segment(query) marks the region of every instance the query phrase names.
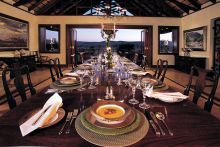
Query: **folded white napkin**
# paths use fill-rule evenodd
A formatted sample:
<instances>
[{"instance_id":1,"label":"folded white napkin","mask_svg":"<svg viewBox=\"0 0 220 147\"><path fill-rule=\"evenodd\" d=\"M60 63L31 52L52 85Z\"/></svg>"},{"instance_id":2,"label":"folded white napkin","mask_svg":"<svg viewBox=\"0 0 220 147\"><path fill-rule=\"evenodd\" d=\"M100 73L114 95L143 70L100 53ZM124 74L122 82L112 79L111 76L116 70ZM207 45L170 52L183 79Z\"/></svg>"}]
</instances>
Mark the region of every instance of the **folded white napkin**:
<instances>
[{"instance_id":1,"label":"folded white napkin","mask_svg":"<svg viewBox=\"0 0 220 147\"><path fill-rule=\"evenodd\" d=\"M49 123L56 115L56 113L59 107L62 106L62 99L58 93L55 93L54 95L50 97L44 105L42 109L39 110L36 114L31 117L26 121L22 124L20 125L20 129L22 136L26 136L26 135L40 127Z\"/></svg>"},{"instance_id":2,"label":"folded white napkin","mask_svg":"<svg viewBox=\"0 0 220 147\"><path fill-rule=\"evenodd\" d=\"M183 95L182 93L178 92L169 92L165 93L165 92L163 93L159 92L155 92L150 96L157 99L160 99L161 101L168 102L178 102L188 98L190 96Z\"/></svg>"},{"instance_id":3,"label":"folded white napkin","mask_svg":"<svg viewBox=\"0 0 220 147\"><path fill-rule=\"evenodd\" d=\"M80 75L76 74L78 73L72 72L70 73L65 73L65 75L70 76L75 76L75 77Z\"/></svg>"},{"instance_id":4,"label":"folded white napkin","mask_svg":"<svg viewBox=\"0 0 220 147\"><path fill-rule=\"evenodd\" d=\"M144 95L148 97L152 97L153 91L153 85L149 84L145 89L144 91Z\"/></svg>"}]
</instances>

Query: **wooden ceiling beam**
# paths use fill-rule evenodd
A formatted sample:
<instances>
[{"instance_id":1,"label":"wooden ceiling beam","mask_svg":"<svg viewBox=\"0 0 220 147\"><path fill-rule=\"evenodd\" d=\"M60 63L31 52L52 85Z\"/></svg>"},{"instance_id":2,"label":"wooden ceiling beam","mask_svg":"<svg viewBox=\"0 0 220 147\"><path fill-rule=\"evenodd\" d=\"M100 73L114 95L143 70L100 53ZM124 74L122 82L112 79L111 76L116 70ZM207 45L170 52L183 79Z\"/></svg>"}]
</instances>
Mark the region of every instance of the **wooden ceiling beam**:
<instances>
[{"instance_id":1,"label":"wooden ceiling beam","mask_svg":"<svg viewBox=\"0 0 220 147\"><path fill-rule=\"evenodd\" d=\"M155 12L156 10L159 15L172 16L172 14L171 14L166 11L163 10L165 9L161 9L161 8L157 3L157 1L153 0L147 0L149 1L143 0L138 0L142 3L146 3L144 4L147 5L151 6L151 8L155 10Z\"/></svg>"},{"instance_id":2,"label":"wooden ceiling beam","mask_svg":"<svg viewBox=\"0 0 220 147\"><path fill-rule=\"evenodd\" d=\"M61 1L62 0L55 0L51 1L50 3L48 3L42 8L35 13L38 15L42 15L46 13L48 10L49 12L49 9L53 8L57 3Z\"/></svg>"},{"instance_id":3,"label":"wooden ceiling beam","mask_svg":"<svg viewBox=\"0 0 220 147\"><path fill-rule=\"evenodd\" d=\"M197 11L198 9L184 4L178 1L174 0L166 0L173 3L185 12L189 14L189 12L190 10Z\"/></svg>"},{"instance_id":4,"label":"wooden ceiling beam","mask_svg":"<svg viewBox=\"0 0 220 147\"><path fill-rule=\"evenodd\" d=\"M26 4L30 2L32 0L20 0L18 1L13 4L13 6L18 7L18 6Z\"/></svg>"},{"instance_id":5,"label":"wooden ceiling beam","mask_svg":"<svg viewBox=\"0 0 220 147\"><path fill-rule=\"evenodd\" d=\"M156 3L157 3L158 6L162 9L168 13L173 17L180 17L181 16L180 13L169 5L163 0L157 0L153 2Z\"/></svg>"},{"instance_id":6,"label":"wooden ceiling beam","mask_svg":"<svg viewBox=\"0 0 220 147\"><path fill-rule=\"evenodd\" d=\"M152 16L158 16L158 13L153 9L147 5L144 4L146 3L139 3L141 2L137 0L133 0L133 2L135 2L143 12L146 11L148 11L151 15Z\"/></svg>"},{"instance_id":7,"label":"wooden ceiling beam","mask_svg":"<svg viewBox=\"0 0 220 147\"><path fill-rule=\"evenodd\" d=\"M28 11L30 11L34 9L45 0L37 0L35 3L28 8Z\"/></svg>"},{"instance_id":8,"label":"wooden ceiling beam","mask_svg":"<svg viewBox=\"0 0 220 147\"><path fill-rule=\"evenodd\" d=\"M197 2L199 1L193 0L188 0L192 5L198 9L201 9L201 5Z\"/></svg>"},{"instance_id":9,"label":"wooden ceiling beam","mask_svg":"<svg viewBox=\"0 0 220 147\"><path fill-rule=\"evenodd\" d=\"M152 13L147 10L145 11L140 11L144 8L142 8L138 5L136 5L138 4L133 1L128 1L128 3L129 3L135 7L138 8L139 12L137 12L137 10L135 15L137 16L142 14L139 13L144 12L142 13L147 16L154 15ZM127 9L127 8L126 7L126 9Z\"/></svg>"},{"instance_id":10,"label":"wooden ceiling beam","mask_svg":"<svg viewBox=\"0 0 220 147\"><path fill-rule=\"evenodd\" d=\"M69 1L64 3L64 1L61 6L60 4L60 7L56 9L56 10L51 13L53 15L61 13L65 8L74 3L75 3L75 0L71 0Z\"/></svg>"},{"instance_id":11,"label":"wooden ceiling beam","mask_svg":"<svg viewBox=\"0 0 220 147\"><path fill-rule=\"evenodd\" d=\"M73 8L73 7L77 7L75 6L80 5L81 2L84 2L81 0L77 0L77 1L71 4L61 11L59 11L61 12L57 14L62 15L63 15ZM85 3L86 0L84 0ZM76 13L76 15L77 15L77 14Z\"/></svg>"}]
</instances>

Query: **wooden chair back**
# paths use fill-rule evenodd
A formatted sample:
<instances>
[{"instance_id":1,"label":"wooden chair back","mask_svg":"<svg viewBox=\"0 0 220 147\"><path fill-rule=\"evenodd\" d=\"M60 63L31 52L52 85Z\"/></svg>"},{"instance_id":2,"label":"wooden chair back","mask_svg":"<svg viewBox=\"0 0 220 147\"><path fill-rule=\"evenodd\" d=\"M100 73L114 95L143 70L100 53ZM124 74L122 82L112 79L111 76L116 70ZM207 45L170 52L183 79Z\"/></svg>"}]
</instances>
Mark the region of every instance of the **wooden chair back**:
<instances>
[{"instance_id":1,"label":"wooden chair back","mask_svg":"<svg viewBox=\"0 0 220 147\"><path fill-rule=\"evenodd\" d=\"M135 53L134 57L133 58L133 62L137 64L138 58L138 53Z\"/></svg>"},{"instance_id":2,"label":"wooden chair back","mask_svg":"<svg viewBox=\"0 0 220 147\"><path fill-rule=\"evenodd\" d=\"M166 60L158 59L157 62L157 64L155 72L153 76L157 79L158 79L162 82L163 82L166 74L168 63L168 61Z\"/></svg>"},{"instance_id":3,"label":"wooden chair back","mask_svg":"<svg viewBox=\"0 0 220 147\"><path fill-rule=\"evenodd\" d=\"M49 60L50 66L49 65L50 68L51 78L53 82L56 81L55 75L57 78L57 79L64 76L63 75L60 64L60 62L59 58L54 58L56 59L50 59L50 62Z\"/></svg>"},{"instance_id":4,"label":"wooden chair back","mask_svg":"<svg viewBox=\"0 0 220 147\"><path fill-rule=\"evenodd\" d=\"M211 111L215 94L218 84L219 77L219 73L211 70L208 70L202 69L196 66L193 66L191 69L190 75L189 77L189 81L183 92L185 95L189 95L189 92L191 88L194 90L193 101L193 103L197 104L198 101L204 91L205 88L208 87L210 88L210 92L204 106L204 110L208 111L209 112ZM193 76L196 72L198 75L195 82L195 85L192 85L193 80Z\"/></svg>"},{"instance_id":5,"label":"wooden chair back","mask_svg":"<svg viewBox=\"0 0 220 147\"><path fill-rule=\"evenodd\" d=\"M9 72L14 74L14 84L19 95L21 96L22 102L26 100L27 98L26 92L25 88L28 87L32 95L36 94L36 91L32 84L29 72L29 69L27 65L24 65L24 66L17 68L4 68L3 72L2 73L2 77L3 85L7 99L10 109L13 109L17 105L15 100L13 96L11 91L10 90L8 80L6 78L6 74ZM24 84L24 80L22 74L23 71L26 74L27 78L27 85Z\"/></svg>"}]
</instances>

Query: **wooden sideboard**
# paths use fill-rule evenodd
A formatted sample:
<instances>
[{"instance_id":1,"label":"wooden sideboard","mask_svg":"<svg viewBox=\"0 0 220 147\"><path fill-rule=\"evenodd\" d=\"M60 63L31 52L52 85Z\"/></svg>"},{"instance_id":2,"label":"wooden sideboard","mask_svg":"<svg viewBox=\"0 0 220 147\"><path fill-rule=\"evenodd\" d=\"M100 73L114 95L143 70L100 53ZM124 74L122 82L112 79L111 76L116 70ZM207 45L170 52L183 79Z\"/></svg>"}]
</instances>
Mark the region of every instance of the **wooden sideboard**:
<instances>
[{"instance_id":1,"label":"wooden sideboard","mask_svg":"<svg viewBox=\"0 0 220 147\"><path fill-rule=\"evenodd\" d=\"M26 56L16 57L0 57L0 60L5 62L9 67L14 67L19 66L17 67L24 65L28 65L29 69L29 71L33 71L36 70L35 56L33 55L24 55ZM10 75L11 79L13 76L12 72Z\"/></svg>"},{"instance_id":2,"label":"wooden sideboard","mask_svg":"<svg viewBox=\"0 0 220 147\"><path fill-rule=\"evenodd\" d=\"M204 57L195 57L179 56L175 56L175 69L188 73L190 73L191 67L193 66L197 66L204 69L206 68L206 58Z\"/></svg>"}]
</instances>

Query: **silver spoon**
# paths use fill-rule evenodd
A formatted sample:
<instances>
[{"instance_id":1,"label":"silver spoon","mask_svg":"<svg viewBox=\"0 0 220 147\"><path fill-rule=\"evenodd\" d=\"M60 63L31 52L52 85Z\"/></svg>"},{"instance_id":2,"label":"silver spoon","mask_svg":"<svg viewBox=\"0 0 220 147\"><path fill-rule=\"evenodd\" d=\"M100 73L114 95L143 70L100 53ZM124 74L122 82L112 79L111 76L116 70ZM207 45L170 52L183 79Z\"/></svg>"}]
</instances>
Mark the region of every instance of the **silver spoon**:
<instances>
[{"instance_id":1,"label":"silver spoon","mask_svg":"<svg viewBox=\"0 0 220 147\"><path fill-rule=\"evenodd\" d=\"M168 127L165 121L165 117L163 113L159 112L157 112L156 115L157 118L162 121L164 125L167 129L170 135L173 136L174 135Z\"/></svg>"}]
</instances>

